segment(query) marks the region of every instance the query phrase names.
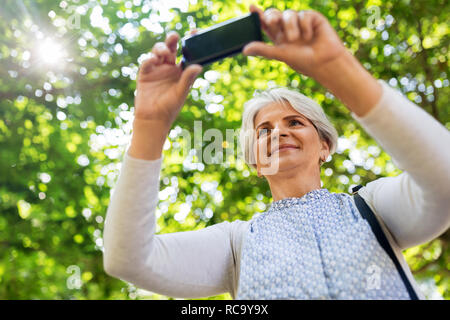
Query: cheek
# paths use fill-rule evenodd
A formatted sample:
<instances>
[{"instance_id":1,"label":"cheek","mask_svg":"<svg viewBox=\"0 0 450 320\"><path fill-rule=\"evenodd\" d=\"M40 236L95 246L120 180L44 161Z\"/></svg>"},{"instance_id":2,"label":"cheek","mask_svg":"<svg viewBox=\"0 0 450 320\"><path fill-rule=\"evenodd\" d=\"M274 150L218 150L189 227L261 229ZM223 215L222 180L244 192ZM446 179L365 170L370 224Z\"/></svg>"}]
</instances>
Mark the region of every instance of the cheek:
<instances>
[{"instance_id":1,"label":"cheek","mask_svg":"<svg viewBox=\"0 0 450 320\"><path fill-rule=\"evenodd\" d=\"M260 163L258 164L264 165L266 165L271 162L269 156L270 152L270 145L268 145L269 141L270 140L263 138L259 138L261 139L257 139L253 145L253 152L255 164Z\"/></svg>"},{"instance_id":2,"label":"cheek","mask_svg":"<svg viewBox=\"0 0 450 320\"><path fill-rule=\"evenodd\" d=\"M259 139L258 139L254 145L254 149L255 155L258 150L259 150L260 154L261 153L265 151L269 151L270 144L269 143L269 139L261 138Z\"/></svg>"},{"instance_id":3,"label":"cheek","mask_svg":"<svg viewBox=\"0 0 450 320\"><path fill-rule=\"evenodd\" d=\"M305 128L302 130L297 130L294 134L296 140L300 142L302 148L306 150L315 150L316 146L320 145L320 140L318 135L315 129L313 128Z\"/></svg>"}]
</instances>

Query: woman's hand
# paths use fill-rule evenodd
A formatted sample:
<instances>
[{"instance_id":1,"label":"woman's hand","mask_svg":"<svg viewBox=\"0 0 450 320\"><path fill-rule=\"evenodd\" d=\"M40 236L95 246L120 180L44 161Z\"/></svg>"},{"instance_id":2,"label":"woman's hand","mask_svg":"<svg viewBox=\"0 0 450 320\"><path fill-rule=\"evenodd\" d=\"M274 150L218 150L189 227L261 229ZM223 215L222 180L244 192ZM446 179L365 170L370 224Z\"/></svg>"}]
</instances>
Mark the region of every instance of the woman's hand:
<instances>
[{"instance_id":1,"label":"woman's hand","mask_svg":"<svg viewBox=\"0 0 450 320\"><path fill-rule=\"evenodd\" d=\"M179 37L178 33L172 31L167 36L165 42L159 42L155 44L151 52L151 57L143 62L140 68L137 81L137 94L135 100L135 119L150 120L160 120L166 123L170 127L182 108L190 89L196 78L202 70L202 66L198 65L191 65L184 70L181 67L181 63L175 64L176 60L177 46Z\"/></svg>"},{"instance_id":2,"label":"woman's hand","mask_svg":"<svg viewBox=\"0 0 450 320\"><path fill-rule=\"evenodd\" d=\"M190 89L197 76L202 70L201 65L191 65L184 70L181 69L181 64L175 65L176 60L177 44L179 36L176 32L170 32L167 36L165 42L159 42L154 45L151 53L151 57L143 62L140 68L137 81L137 92L135 100L135 112L133 124L133 131L130 148L128 150L128 154L134 158L148 160L153 160L161 158L164 143L171 126L183 106Z\"/></svg>"},{"instance_id":3,"label":"woman's hand","mask_svg":"<svg viewBox=\"0 0 450 320\"><path fill-rule=\"evenodd\" d=\"M243 50L243 55L256 55L278 60L283 61L298 72L311 77L316 78L322 67L326 64L333 61L338 58L346 52L346 48L335 31L324 16L319 12L311 10L300 11L288 10L281 12L277 9L271 8L264 11L252 4L249 11L258 13L261 21L262 28L274 44L273 46L265 43L257 41L249 43Z\"/></svg>"},{"instance_id":4,"label":"woman's hand","mask_svg":"<svg viewBox=\"0 0 450 320\"><path fill-rule=\"evenodd\" d=\"M252 4L249 11L258 13L260 18L262 27L265 32L274 43L273 46L259 41L249 43L243 50L243 55L257 55L272 59L276 59L284 62L290 66L296 71L314 79L326 88L335 96L344 103L347 108L358 116L363 117L374 107L381 97L382 87L375 79L346 48L328 21L321 13L311 10L298 12L291 10L287 10L282 13L278 10L271 8L264 12Z\"/></svg>"}]
</instances>

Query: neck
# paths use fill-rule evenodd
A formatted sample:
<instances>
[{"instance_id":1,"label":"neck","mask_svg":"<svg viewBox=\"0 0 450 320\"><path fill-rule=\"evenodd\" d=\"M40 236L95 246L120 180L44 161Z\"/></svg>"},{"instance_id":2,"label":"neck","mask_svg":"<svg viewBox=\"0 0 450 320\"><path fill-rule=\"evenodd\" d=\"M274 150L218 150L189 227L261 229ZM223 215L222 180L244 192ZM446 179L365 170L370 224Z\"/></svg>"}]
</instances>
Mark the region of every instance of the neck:
<instances>
[{"instance_id":1,"label":"neck","mask_svg":"<svg viewBox=\"0 0 450 320\"><path fill-rule=\"evenodd\" d=\"M321 189L320 180L320 172L316 167L300 169L296 167L291 169L279 172L275 175L265 176L268 181L271 190L273 201L276 201L292 197L301 197L312 190Z\"/></svg>"}]
</instances>

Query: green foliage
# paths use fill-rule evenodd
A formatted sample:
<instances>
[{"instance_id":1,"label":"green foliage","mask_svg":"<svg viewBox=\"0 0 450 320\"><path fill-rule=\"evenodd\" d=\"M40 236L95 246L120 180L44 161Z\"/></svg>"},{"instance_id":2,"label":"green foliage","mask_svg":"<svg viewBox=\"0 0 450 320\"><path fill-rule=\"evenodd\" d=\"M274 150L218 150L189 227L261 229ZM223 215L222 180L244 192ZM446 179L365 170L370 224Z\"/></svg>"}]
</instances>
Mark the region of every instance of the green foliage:
<instances>
[{"instance_id":1,"label":"green foliage","mask_svg":"<svg viewBox=\"0 0 450 320\"><path fill-rule=\"evenodd\" d=\"M102 262L102 230L111 190L115 184L130 135L136 72L140 62L156 42L163 41L168 30L176 30L182 37L191 27L204 28L248 12L249 1L210 1L190 0L184 7L167 9L163 1L69 0L58 2L47 0L5 0L0 15L0 153L0 299L169 299L163 296L137 290L134 286L105 275ZM388 81L450 129L449 100L449 51L448 2L443 0L421 1L347 1L258 1L259 7L298 10L313 8L327 16L345 44L374 76ZM202 80L197 80L173 129L181 128L193 133L194 121L202 120L203 132L210 128L217 128L225 135L227 129L237 130L240 126L243 103L251 98L255 89L264 89L274 84L295 87L321 104L348 147L339 151L322 168L322 182L331 192L349 192L353 185L367 183L380 177L400 174L389 157L361 127L351 119L348 109L311 78L297 74L283 63L238 55L205 67ZM158 232L163 233L197 229L226 220L248 220L256 212L264 211L272 199L268 184L236 157L237 138L235 142L234 158L224 164L210 164L197 169L183 164L185 158L196 163L197 156L178 156L184 142L173 133L165 147L160 188L170 194L158 204ZM435 285L440 295L450 299L449 232L435 240L404 252L418 282ZM79 267L82 283L77 289L70 285L71 278L70 265ZM191 212L183 219L175 219L181 204L191 202ZM210 113L208 106L218 104L217 111ZM230 295L224 294L210 299L229 299ZM204 192L207 181L214 187ZM203 142L202 149L210 142Z\"/></svg>"}]
</instances>

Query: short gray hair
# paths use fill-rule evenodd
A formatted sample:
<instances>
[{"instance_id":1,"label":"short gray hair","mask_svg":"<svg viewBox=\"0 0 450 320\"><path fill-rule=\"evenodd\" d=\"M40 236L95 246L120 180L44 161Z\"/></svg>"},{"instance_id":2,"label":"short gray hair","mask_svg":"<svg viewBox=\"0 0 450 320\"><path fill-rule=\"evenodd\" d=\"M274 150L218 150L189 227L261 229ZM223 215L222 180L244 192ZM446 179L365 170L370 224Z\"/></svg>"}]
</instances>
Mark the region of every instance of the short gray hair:
<instances>
[{"instance_id":1,"label":"short gray hair","mask_svg":"<svg viewBox=\"0 0 450 320\"><path fill-rule=\"evenodd\" d=\"M289 102L292 107L311 121L316 128L318 132L320 139L328 143L330 151L330 155L334 153L337 147L338 133L327 117L322 108L318 103L297 91L283 87L275 87L262 91L256 90L251 100L247 101L244 105L244 110L242 118L242 124L239 139L245 162L249 165L255 168L256 160L253 149L253 145L256 141L256 137L254 125L254 120L257 112L268 104L274 102L278 102L282 103Z\"/></svg>"}]
</instances>

